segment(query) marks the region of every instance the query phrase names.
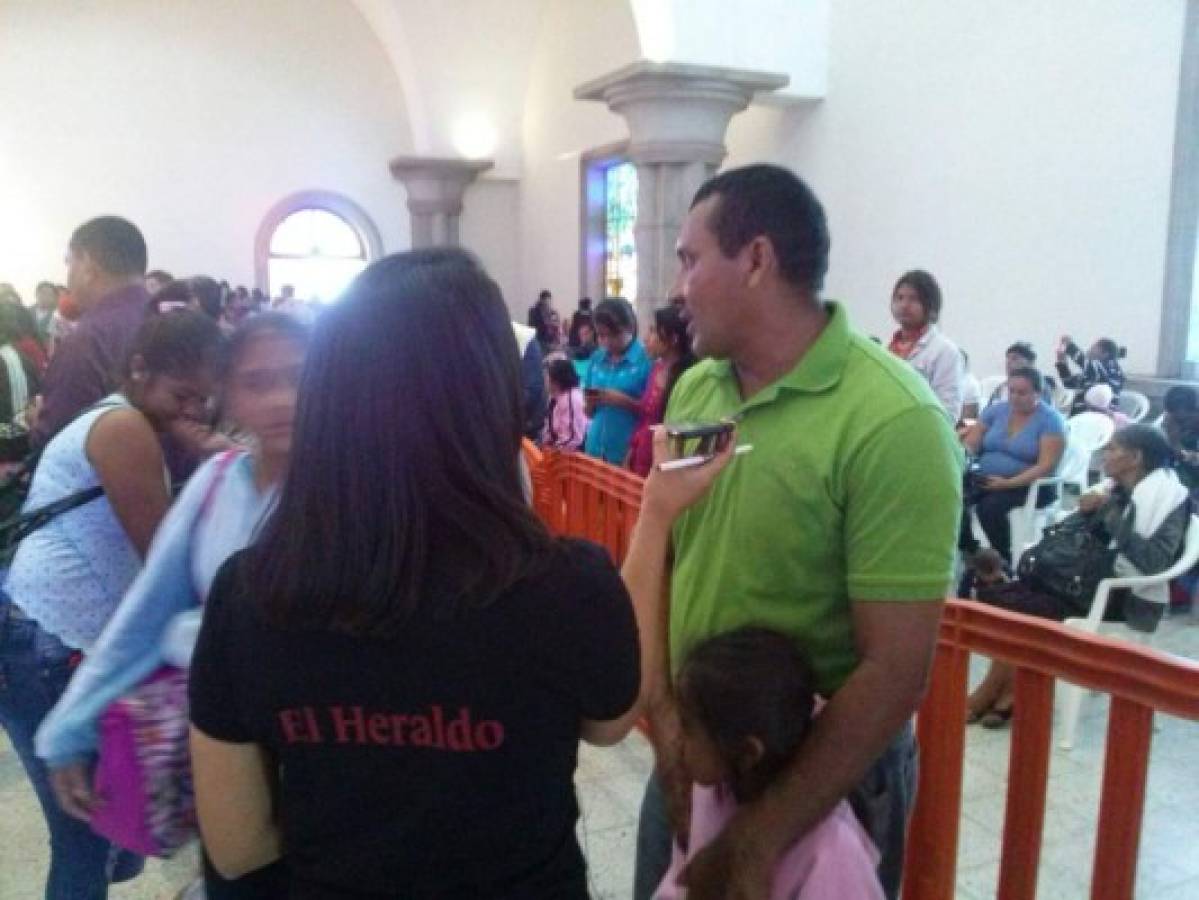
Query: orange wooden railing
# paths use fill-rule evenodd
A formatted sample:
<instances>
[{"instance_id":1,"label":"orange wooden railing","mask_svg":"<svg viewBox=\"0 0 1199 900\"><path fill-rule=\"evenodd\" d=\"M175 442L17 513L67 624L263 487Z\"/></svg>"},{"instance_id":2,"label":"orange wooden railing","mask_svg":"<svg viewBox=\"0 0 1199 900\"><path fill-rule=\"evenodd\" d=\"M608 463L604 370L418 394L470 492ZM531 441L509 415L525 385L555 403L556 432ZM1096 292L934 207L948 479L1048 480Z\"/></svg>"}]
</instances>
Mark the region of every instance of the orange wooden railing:
<instances>
[{"instance_id":1,"label":"orange wooden railing","mask_svg":"<svg viewBox=\"0 0 1199 900\"><path fill-rule=\"evenodd\" d=\"M1126 643L1087 634L1044 620L1025 617L964 600L946 603L928 692L916 718L920 749L919 793L909 829L903 900L952 900L955 887L965 740L966 687L970 652L977 652L1015 665L1015 711L1012 723L1008 787L997 898L1019 900L1035 897L1046 804L1055 680L1062 679L1112 696L1101 798L1096 810L1098 829L1092 869L1092 900L1129 900L1133 897L1154 710L1199 721L1199 664ZM635 475L577 454L540 453L528 443L523 453L532 477L535 508L554 533L587 538L605 546L617 563L623 559L639 506L641 482Z\"/></svg>"}]
</instances>

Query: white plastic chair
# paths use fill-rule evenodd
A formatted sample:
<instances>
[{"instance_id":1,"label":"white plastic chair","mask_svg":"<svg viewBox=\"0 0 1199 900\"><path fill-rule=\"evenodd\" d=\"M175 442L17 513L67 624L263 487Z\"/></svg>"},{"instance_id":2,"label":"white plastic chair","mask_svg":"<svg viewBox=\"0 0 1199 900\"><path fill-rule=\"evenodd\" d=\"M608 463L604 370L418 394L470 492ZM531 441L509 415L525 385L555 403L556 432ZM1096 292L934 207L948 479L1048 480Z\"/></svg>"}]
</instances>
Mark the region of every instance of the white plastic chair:
<instances>
[{"instance_id":1,"label":"white plastic chair","mask_svg":"<svg viewBox=\"0 0 1199 900\"><path fill-rule=\"evenodd\" d=\"M1089 468L1098 470L1102 467L1097 452L1109 442L1115 429L1114 423L1110 417L1100 413L1087 411L1071 417L1066 421L1071 440L1079 442L1080 449L1087 450Z\"/></svg>"},{"instance_id":2,"label":"white plastic chair","mask_svg":"<svg viewBox=\"0 0 1199 900\"><path fill-rule=\"evenodd\" d=\"M980 389L980 410L988 405L992 396L998 387L1006 383L1007 375L991 375L979 380Z\"/></svg>"},{"instance_id":3,"label":"white plastic chair","mask_svg":"<svg viewBox=\"0 0 1199 900\"><path fill-rule=\"evenodd\" d=\"M1132 423L1140 422L1148 413L1151 405L1147 396L1142 393L1126 389L1120 393L1116 400L1116 407L1126 415Z\"/></svg>"},{"instance_id":4,"label":"white plastic chair","mask_svg":"<svg viewBox=\"0 0 1199 900\"><path fill-rule=\"evenodd\" d=\"M1125 632L1125 636L1137 643L1151 646L1155 635L1131 631L1122 623L1104 623L1103 619L1111 590L1119 588L1142 588L1152 585L1164 584L1187 573L1199 563L1199 516L1192 515L1189 522L1182 555L1175 565L1157 575L1103 579L1099 584L1088 614L1085 618L1070 618L1065 620L1064 625L1094 634L1103 631ZM1084 690L1081 686L1063 685L1062 734L1059 747L1067 751L1073 749Z\"/></svg>"},{"instance_id":5,"label":"white plastic chair","mask_svg":"<svg viewBox=\"0 0 1199 900\"><path fill-rule=\"evenodd\" d=\"M1066 484L1078 484L1080 495L1088 487L1088 470L1091 454L1084 443L1068 436L1056 474L1038 479L1031 485L1025 504L1009 513L1009 518L1014 564L1017 560L1022 549L1026 549L1038 542L1045 527L1054 520L1060 508L1062 486ZM1059 491L1057 499L1043 508L1037 508L1036 504L1040 487L1056 486Z\"/></svg>"}]
</instances>

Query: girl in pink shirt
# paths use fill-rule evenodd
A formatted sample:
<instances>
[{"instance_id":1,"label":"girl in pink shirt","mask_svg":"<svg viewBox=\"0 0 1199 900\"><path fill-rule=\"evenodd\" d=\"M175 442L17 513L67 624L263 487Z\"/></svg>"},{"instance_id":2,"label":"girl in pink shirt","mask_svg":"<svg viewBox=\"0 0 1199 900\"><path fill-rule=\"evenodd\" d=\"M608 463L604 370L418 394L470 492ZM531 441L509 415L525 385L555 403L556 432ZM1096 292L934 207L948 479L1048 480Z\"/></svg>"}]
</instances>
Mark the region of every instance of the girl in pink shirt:
<instances>
[{"instance_id":1,"label":"girl in pink shirt","mask_svg":"<svg viewBox=\"0 0 1199 900\"><path fill-rule=\"evenodd\" d=\"M589 420L584 409L585 404L576 370L569 360L559 355L550 359L546 365L546 375L550 406L540 443L543 448L564 451L578 451L583 444L589 425Z\"/></svg>"},{"instance_id":2,"label":"girl in pink shirt","mask_svg":"<svg viewBox=\"0 0 1199 900\"><path fill-rule=\"evenodd\" d=\"M740 804L753 801L786 770L807 735L816 704L813 672L792 638L766 628L746 627L705 640L687 655L676 682L682 724L683 758L693 782L690 834L686 852L675 844L671 866L655 896L656 900L684 900L687 889L676 881L692 857L720 834ZM844 799L824 819L798 841L779 859L773 877L770 900L883 900L884 895L875 871L880 854Z\"/></svg>"}]
</instances>

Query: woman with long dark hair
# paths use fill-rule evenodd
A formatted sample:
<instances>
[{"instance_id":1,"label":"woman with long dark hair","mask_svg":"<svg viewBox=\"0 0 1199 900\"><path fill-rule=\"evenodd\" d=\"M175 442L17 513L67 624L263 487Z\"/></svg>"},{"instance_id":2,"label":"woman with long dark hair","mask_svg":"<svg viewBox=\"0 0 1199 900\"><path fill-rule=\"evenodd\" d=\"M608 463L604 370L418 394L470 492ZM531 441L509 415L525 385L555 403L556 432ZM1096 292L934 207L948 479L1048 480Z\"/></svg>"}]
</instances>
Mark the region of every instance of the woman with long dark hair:
<instances>
[{"instance_id":1,"label":"woman with long dark hair","mask_svg":"<svg viewBox=\"0 0 1199 900\"><path fill-rule=\"evenodd\" d=\"M622 298L607 298L597 306L594 317L597 338L600 346L592 356L584 380L584 392L591 424L585 445L586 453L615 465L622 465L627 457L630 440L637 424L641 398L646 388L650 370L650 360L637 335L637 320L632 305Z\"/></svg>"},{"instance_id":2,"label":"woman with long dark hair","mask_svg":"<svg viewBox=\"0 0 1199 900\"><path fill-rule=\"evenodd\" d=\"M121 389L82 413L47 444L38 464L24 510L30 512L75 503L21 540L0 597L0 725L5 728L36 791L51 837L51 859L46 892L47 897L105 897L108 883L127 880L140 871L140 860L120 852L86 825L62 811L56 801L46 765L34 755L34 733L63 694L84 653L89 654L138 573L171 500L161 438L177 419L202 417L212 392L222 338L215 324L200 314L185 310L147 318L136 335Z\"/></svg>"},{"instance_id":3,"label":"woman with long dark hair","mask_svg":"<svg viewBox=\"0 0 1199 900\"><path fill-rule=\"evenodd\" d=\"M629 468L643 478L648 477L652 464L652 427L663 422L670 396L680 377L697 360L692 350L686 321L677 307L672 305L656 309L652 326L646 330L645 351L656 360L650 373L646 389L640 400L638 424L631 440L627 464Z\"/></svg>"},{"instance_id":4,"label":"woman with long dark hair","mask_svg":"<svg viewBox=\"0 0 1199 900\"><path fill-rule=\"evenodd\" d=\"M572 784L579 740L612 744L632 727L640 686L638 625L653 637L657 616L636 611L606 552L588 543L553 539L525 501L518 462L523 423L520 360L501 292L473 258L461 250L437 249L390 256L367 268L316 326L302 378L291 462L276 510L257 545L231 559L214 582L192 666L192 751L201 831L215 867L229 878L284 857L296 896L587 897L585 867L575 834L578 811ZM441 351L452 344L463 349L450 360Z\"/></svg>"}]
</instances>

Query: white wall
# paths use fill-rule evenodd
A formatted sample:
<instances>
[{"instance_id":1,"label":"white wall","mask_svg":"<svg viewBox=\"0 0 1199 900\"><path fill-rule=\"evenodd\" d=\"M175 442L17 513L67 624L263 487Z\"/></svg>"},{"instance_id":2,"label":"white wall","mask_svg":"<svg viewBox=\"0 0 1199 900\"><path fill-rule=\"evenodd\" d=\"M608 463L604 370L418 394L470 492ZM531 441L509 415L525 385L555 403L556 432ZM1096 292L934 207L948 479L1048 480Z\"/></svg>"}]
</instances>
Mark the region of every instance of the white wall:
<instances>
[{"instance_id":1,"label":"white wall","mask_svg":"<svg viewBox=\"0 0 1199 900\"><path fill-rule=\"evenodd\" d=\"M481 178L468 187L464 200L464 208L460 224L460 244L477 255L492 278L499 286L514 318L521 322L525 321L528 305L522 296L520 272L521 264L519 220L520 210L519 182L511 179Z\"/></svg>"},{"instance_id":2,"label":"white wall","mask_svg":"<svg viewBox=\"0 0 1199 900\"><path fill-rule=\"evenodd\" d=\"M573 88L639 58L638 39L630 8L624 0L558 0L545 6L533 58L524 114L524 175L521 188L521 298L509 298L509 303L526 313L541 288L552 290L558 311L565 316L575 309L580 283L580 154L598 146L627 139L625 123L602 103L574 101Z\"/></svg>"},{"instance_id":3,"label":"white wall","mask_svg":"<svg viewBox=\"0 0 1199 900\"><path fill-rule=\"evenodd\" d=\"M754 0L731 7L727 0L629 0L635 17L642 53L648 59L763 71L788 75L790 82L775 96L789 99L824 97L827 85L829 0Z\"/></svg>"},{"instance_id":4,"label":"white wall","mask_svg":"<svg viewBox=\"0 0 1199 900\"><path fill-rule=\"evenodd\" d=\"M903 4L846 0L832 4L827 101L790 110L756 108L733 120L728 165L768 159L792 166L813 185L828 208L833 238L828 295L846 299L860 328L883 337L891 332L887 301L896 276L908 268L925 267L939 277L946 299L944 329L970 352L977 375L999 371L1003 348L1016 338L1031 339L1048 363L1056 337L1067 330L1083 343L1106 334L1129 346L1128 370L1148 373L1156 366L1184 0L1077 0L990 2L983 0L909 0Z\"/></svg>"},{"instance_id":5,"label":"white wall","mask_svg":"<svg viewBox=\"0 0 1199 900\"><path fill-rule=\"evenodd\" d=\"M111 212L133 219L147 235L152 266L180 275L204 272L239 283L252 283L254 235L264 213L282 197L305 188L341 192L366 209L379 229L388 253L409 246L405 193L387 171L389 157L411 150L411 139L397 78L380 44L352 4L325 0L173 0L167 4L133 0L78 3L71 0L0 0L0 205L0 280L13 281L29 301L36 280L64 280L63 252L72 228L91 216Z\"/></svg>"}]
</instances>

